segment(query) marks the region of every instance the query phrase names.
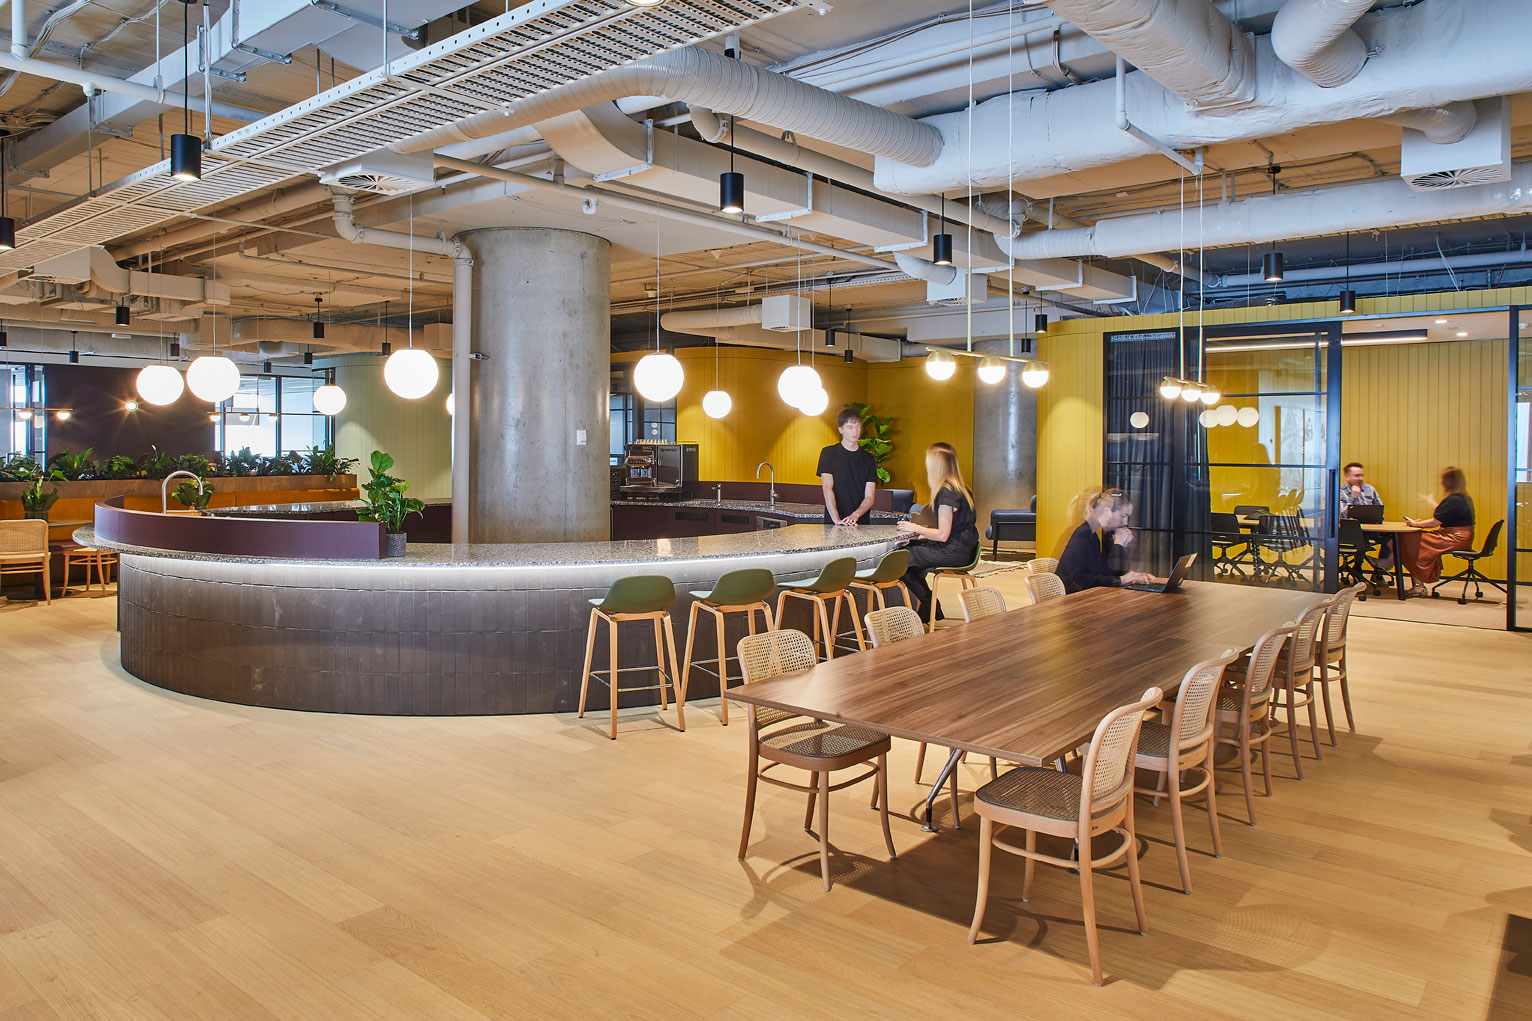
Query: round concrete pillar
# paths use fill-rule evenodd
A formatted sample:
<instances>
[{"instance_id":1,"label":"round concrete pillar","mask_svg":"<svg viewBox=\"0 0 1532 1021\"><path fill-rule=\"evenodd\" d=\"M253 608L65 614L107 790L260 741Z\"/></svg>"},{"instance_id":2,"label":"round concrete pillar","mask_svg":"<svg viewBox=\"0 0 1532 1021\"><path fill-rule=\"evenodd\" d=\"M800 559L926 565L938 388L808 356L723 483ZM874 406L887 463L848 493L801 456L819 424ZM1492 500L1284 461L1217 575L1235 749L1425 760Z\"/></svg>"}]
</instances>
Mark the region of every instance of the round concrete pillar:
<instances>
[{"instance_id":1,"label":"round concrete pillar","mask_svg":"<svg viewBox=\"0 0 1532 1021\"><path fill-rule=\"evenodd\" d=\"M1009 363L1005 379L996 384L974 383L974 485L981 535L992 509L1026 509L1036 490L1037 392L1021 382L1019 363ZM1008 354L1008 340L975 341L975 350L997 354Z\"/></svg>"},{"instance_id":2,"label":"round concrete pillar","mask_svg":"<svg viewBox=\"0 0 1532 1021\"><path fill-rule=\"evenodd\" d=\"M610 245L603 238L571 231L536 228L485 228L458 235L472 255L471 360L468 399L458 396L456 413L471 415L466 467L469 480L468 540L481 543L605 540L609 537L608 457L610 306Z\"/></svg>"}]
</instances>

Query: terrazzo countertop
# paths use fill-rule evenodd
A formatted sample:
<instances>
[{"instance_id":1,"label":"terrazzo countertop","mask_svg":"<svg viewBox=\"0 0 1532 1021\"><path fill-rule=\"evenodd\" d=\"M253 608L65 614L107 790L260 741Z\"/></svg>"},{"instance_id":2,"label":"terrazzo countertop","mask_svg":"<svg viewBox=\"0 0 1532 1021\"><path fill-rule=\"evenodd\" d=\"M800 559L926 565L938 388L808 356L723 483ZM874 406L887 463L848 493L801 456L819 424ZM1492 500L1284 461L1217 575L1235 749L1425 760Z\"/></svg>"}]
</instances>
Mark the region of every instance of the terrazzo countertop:
<instances>
[{"instance_id":1,"label":"terrazzo countertop","mask_svg":"<svg viewBox=\"0 0 1532 1021\"><path fill-rule=\"evenodd\" d=\"M211 516L224 517L254 517L267 518L300 517L309 515L357 510L365 505L363 500L345 500L267 505L256 505L210 508L208 512ZM450 499L436 498L422 501L426 506L450 506Z\"/></svg>"},{"instance_id":2,"label":"terrazzo countertop","mask_svg":"<svg viewBox=\"0 0 1532 1021\"><path fill-rule=\"evenodd\" d=\"M721 502L715 499L698 498L684 501L669 501L622 499L612 501L612 506L671 507L729 510L733 510L808 521L821 522L826 509L822 504L797 502L777 502L774 507L767 501L725 499ZM893 523L906 516L891 511L874 509L870 511L866 519L870 523Z\"/></svg>"},{"instance_id":3,"label":"terrazzo countertop","mask_svg":"<svg viewBox=\"0 0 1532 1021\"><path fill-rule=\"evenodd\" d=\"M732 559L844 549L848 551L892 542L902 535L894 526L873 524L850 528L802 523L775 529L688 538L554 543L496 544L459 544L409 543L405 557L379 560L322 560L222 555L165 550L98 540L92 527L78 529L73 535L79 543L124 554L213 562L265 564L277 563L374 568L497 567L541 567L662 564L675 561L702 559Z\"/></svg>"}]
</instances>

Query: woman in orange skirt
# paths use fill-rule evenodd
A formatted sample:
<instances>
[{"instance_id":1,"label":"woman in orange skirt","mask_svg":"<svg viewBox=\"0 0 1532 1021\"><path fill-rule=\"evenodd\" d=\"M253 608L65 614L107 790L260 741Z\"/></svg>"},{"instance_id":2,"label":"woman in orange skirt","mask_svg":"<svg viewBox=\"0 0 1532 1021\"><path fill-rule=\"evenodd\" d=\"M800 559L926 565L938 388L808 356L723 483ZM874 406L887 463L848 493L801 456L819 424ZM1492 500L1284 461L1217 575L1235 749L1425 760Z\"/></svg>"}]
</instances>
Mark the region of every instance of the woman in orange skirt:
<instances>
[{"instance_id":1,"label":"woman in orange skirt","mask_svg":"<svg viewBox=\"0 0 1532 1021\"><path fill-rule=\"evenodd\" d=\"M1463 471L1455 466L1442 469L1440 479L1444 497L1437 505L1430 519L1418 520L1405 517L1405 524L1435 531L1403 533L1400 537L1402 563L1412 576L1413 584L1408 594L1412 596L1426 595L1429 587L1439 581L1441 572L1441 558L1445 553L1469 548L1472 542L1475 522L1473 502L1466 492L1466 482Z\"/></svg>"}]
</instances>

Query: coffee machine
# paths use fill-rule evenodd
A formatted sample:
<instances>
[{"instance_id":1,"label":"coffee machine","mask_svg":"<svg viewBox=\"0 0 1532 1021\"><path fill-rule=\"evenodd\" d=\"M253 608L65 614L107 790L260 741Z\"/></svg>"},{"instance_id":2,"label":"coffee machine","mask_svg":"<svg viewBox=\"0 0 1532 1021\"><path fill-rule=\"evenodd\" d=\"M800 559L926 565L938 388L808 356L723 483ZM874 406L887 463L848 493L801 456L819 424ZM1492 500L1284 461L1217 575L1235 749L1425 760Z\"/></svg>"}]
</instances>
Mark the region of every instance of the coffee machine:
<instances>
[{"instance_id":1,"label":"coffee machine","mask_svg":"<svg viewBox=\"0 0 1532 1021\"><path fill-rule=\"evenodd\" d=\"M622 463L623 482L620 489L624 496L688 499L695 495L698 469L698 445L694 443L681 443L650 441L639 441L627 445Z\"/></svg>"}]
</instances>

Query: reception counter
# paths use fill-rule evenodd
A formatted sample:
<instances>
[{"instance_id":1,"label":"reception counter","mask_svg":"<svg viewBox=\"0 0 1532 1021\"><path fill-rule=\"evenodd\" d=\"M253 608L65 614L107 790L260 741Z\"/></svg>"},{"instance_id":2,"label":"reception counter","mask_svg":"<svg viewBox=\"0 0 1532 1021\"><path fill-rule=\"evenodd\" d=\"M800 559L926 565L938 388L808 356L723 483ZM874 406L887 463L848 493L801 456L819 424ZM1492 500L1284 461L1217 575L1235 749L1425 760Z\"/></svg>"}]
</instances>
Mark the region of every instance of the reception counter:
<instances>
[{"instance_id":1,"label":"reception counter","mask_svg":"<svg viewBox=\"0 0 1532 1021\"><path fill-rule=\"evenodd\" d=\"M354 559L233 555L113 541L82 528L78 540L119 553L121 663L132 675L169 690L230 702L288 709L386 715L458 715L568 712L577 707L590 598L602 596L615 578L637 574L664 574L675 582L678 599L672 610L679 649L685 649L688 589L706 590L726 570L763 566L781 580L815 574L828 560L851 555L861 568L876 564L900 533L888 525L865 525L855 530L804 524L766 530L676 539L501 545L411 543L403 559ZM652 662L653 644L637 632L624 644L623 667ZM716 681L694 672L689 699L717 695ZM625 693L619 705L653 704L655 692ZM699 656L713 656L710 636L699 637ZM806 612L801 622L790 616L786 626L810 626ZM261 518L225 522L261 527Z\"/></svg>"}]
</instances>

